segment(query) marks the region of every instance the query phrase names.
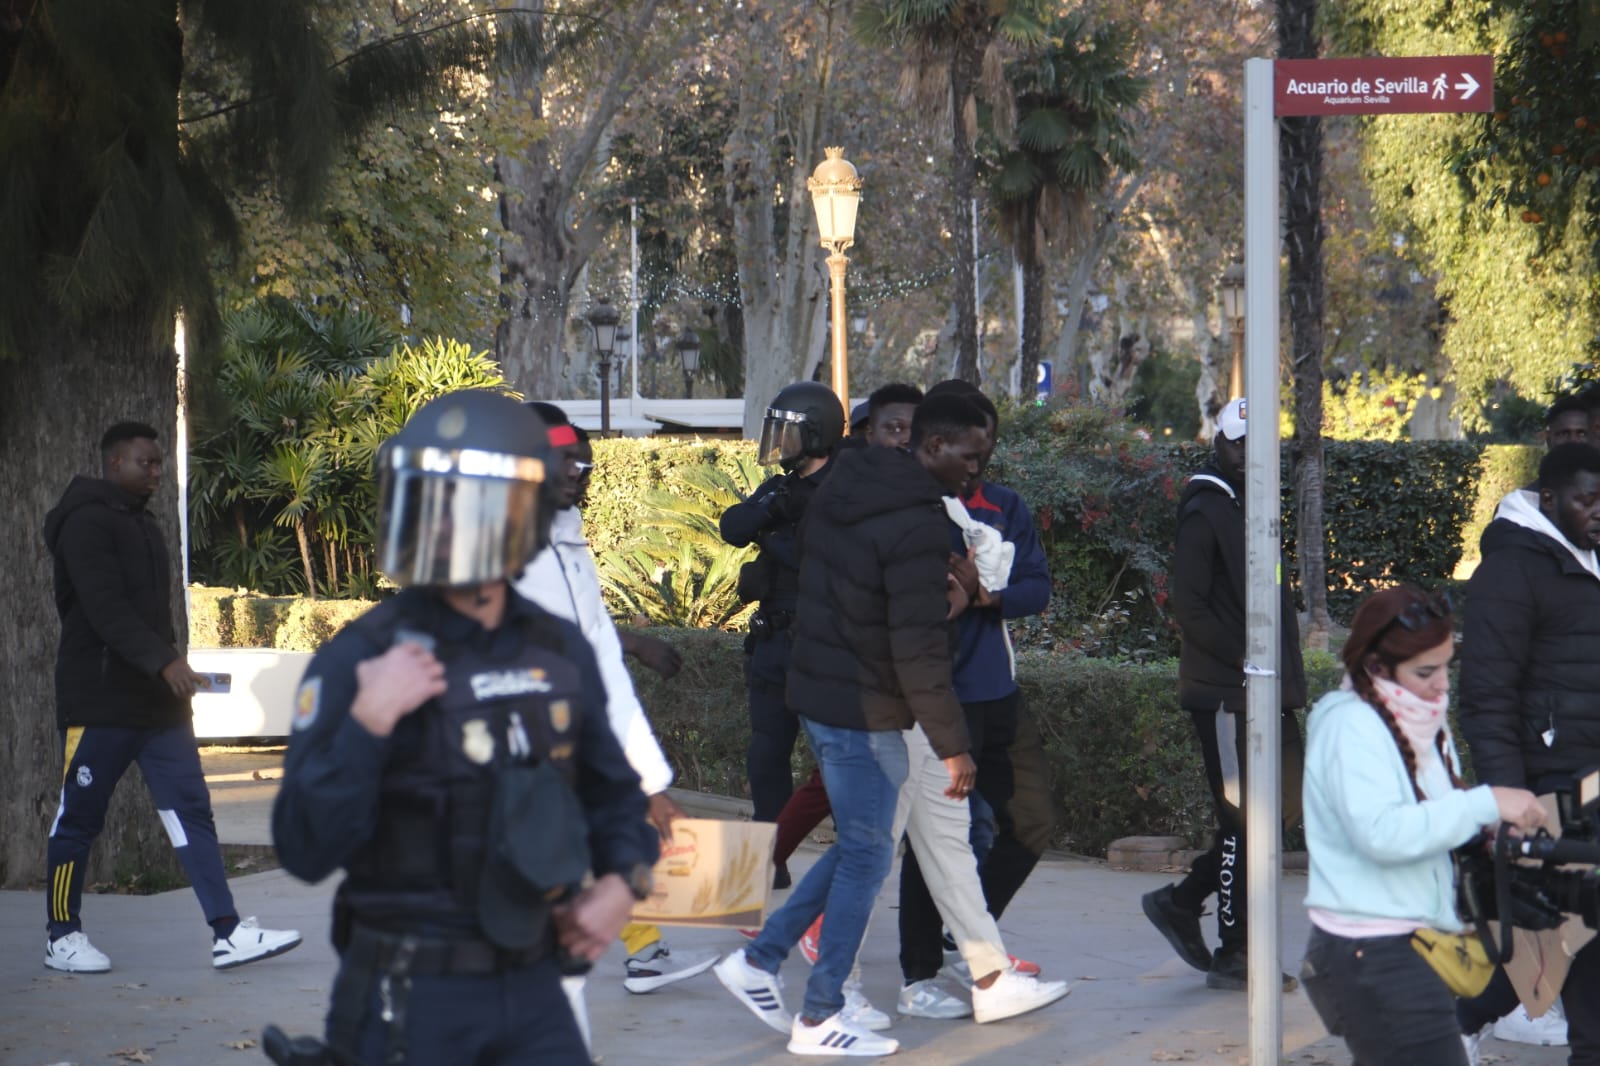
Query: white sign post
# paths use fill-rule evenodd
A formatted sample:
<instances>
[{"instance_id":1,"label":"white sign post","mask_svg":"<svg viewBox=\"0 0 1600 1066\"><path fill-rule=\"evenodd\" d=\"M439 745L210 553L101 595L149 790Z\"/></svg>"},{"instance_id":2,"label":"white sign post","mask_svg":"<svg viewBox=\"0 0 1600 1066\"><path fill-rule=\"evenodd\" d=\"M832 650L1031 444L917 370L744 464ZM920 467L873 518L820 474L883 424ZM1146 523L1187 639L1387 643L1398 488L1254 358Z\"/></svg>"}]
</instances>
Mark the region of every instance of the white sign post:
<instances>
[{"instance_id":1,"label":"white sign post","mask_svg":"<svg viewBox=\"0 0 1600 1066\"><path fill-rule=\"evenodd\" d=\"M1438 56L1303 60L1252 59L1245 62L1244 122L1246 315L1244 380L1248 426L1246 450L1246 581L1247 777L1245 801L1247 878L1249 1054L1250 1066L1276 1066L1282 1056L1280 932L1281 802L1280 558L1279 393L1279 280L1280 270L1278 116L1301 115L1492 112L1493 108L1493 56Z\"/></svg>"}]
</instances>

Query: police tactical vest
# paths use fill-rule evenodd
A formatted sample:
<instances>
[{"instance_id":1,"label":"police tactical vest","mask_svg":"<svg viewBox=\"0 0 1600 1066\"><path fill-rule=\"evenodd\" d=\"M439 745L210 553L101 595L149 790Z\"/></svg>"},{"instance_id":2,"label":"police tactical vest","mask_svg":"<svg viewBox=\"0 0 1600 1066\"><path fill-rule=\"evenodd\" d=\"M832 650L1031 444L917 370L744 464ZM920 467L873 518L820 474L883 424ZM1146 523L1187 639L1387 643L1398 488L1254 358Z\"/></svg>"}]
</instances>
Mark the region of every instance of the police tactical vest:
<instances>
[{"instance_id":1,"label":"police tactical vest","mask_svg":"<svg viewBox=\"0 0 1600 1066\"><path fill-rule=\"evenodd\" d=\"M498 631L492 644L515 649L499 658L477 648L439 643L432 650L444 665L448 690L396 724L381 780L377 823L370 841L352 858L340 894L355 920L379 928L414 929L421 925L442 932L475 932L478 879L491 847L486 837L496 777L504 768L547 760L573 787L583 693L578 668L561 654L560 637L544 619L508 617L507 624L520 630L514 642ZM403 629L421 629L404 618L408 598L404 593L354 622L378 647L391 647Z\"/></svg>"}]
</instances>

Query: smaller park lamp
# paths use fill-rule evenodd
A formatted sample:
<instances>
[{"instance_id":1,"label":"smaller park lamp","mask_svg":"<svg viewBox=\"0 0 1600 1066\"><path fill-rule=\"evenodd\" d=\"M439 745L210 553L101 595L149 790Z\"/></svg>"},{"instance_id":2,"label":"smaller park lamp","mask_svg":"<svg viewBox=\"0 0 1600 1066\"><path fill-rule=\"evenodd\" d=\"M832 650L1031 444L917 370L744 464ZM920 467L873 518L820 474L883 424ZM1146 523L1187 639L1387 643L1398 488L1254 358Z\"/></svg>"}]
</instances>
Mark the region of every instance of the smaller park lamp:
<instances>
[{"instance_id":1,"label":"smaller park lamp","mask_svg":"<svg viewBox=\"0 0 1600 1066\"><path fill-rule=\"evenodd\" d=\"M1219 285L1223 311L1227 320L1232 344L1232 361L1229 399L1243 396L1244 322L1246 302L1245 277L1245 266L1241 260L1234 259L1223 273Z\"/></svg>"},{"instance_id":2,"label":"smaller park lamp","mask_svg":"<svg viewBox=\"0 0 1600 1066\"><path fill-rule=\"evenodd\" d=\"M695 330L686 325L673 343L679 355L684 375L686 397L693 398L693 377L698 369L701 347L699 337Z\"/></svg>"},{"instance_id":3,"label":"smaller park lamp","mask_svg":"<svg viewBox=\"0 0 1600 1066\"><path fill-rule=\"evenodd\" d=\"M601 392L601 435L610 435L611 362L620 316L618 311L607 298L603 298L585 315L593 330L599 369Z\"/></svg>"}]
</instances>

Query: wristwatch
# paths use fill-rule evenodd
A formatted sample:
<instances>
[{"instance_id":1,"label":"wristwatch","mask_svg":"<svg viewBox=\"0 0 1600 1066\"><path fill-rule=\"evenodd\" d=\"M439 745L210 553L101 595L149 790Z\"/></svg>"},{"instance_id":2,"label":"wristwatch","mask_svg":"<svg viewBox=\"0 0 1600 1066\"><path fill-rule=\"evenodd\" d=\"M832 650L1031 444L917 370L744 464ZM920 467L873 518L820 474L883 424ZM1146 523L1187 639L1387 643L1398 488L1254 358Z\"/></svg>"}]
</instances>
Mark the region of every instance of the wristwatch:
<instances>
[{"instance_id":1,"label":"wristwatch","mask_svg":"<svg viewBox=\"0 0 1600 1066\"><path fill-rule=\"evenodd\" d=\"M639 863L631 867L627 872L622 875L635 899L641 901L648 899L653 889L653 869L650 865Z\"/></svg>"}]
</instances>

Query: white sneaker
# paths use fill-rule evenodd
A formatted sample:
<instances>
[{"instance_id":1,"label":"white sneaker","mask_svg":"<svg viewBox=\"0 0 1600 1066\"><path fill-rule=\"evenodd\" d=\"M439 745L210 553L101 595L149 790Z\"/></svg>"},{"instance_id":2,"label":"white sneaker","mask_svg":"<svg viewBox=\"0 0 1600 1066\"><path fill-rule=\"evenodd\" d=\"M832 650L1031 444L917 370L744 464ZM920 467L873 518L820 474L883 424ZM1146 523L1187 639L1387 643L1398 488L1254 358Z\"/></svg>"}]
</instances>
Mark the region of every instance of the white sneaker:
<instances>
[{"instance_id":1,"label":"white sneaker","mask_svg":"<svg viewBox=\"0 0 1600 1066\"><path fill-rule=\"evenodd\" d=\"M948 991L935 978L921 980L903 987L899 993L897 1011L904 1016L944 1020L964 1018L973 1015L973 1008L969 1003Z\"/></svg>"},{"instance_id":2,"label":"white sneaker","mask_svg":"<svg viewBox=\"0 0 1600 1066\"><path fill-rule=\"evenodd\" d=\"M968 964L959 956L947 962L938 972L938 976L953 982L965 989L973 988L973 978Z\"/></svg>"},{"instance_id":3,"label":"white sneaker","mask_svg":"<svg viewBox=\"0 0 1600 1066\"><path fill-rule=\"evenodd\" d=\"M213 939L213 966L219 970L228 969L284 953L299 945L302 939L298 930L272 930L259 927L255 917L242 920L230 937Z\"/></svg>"},{"instance_id":4,"label":"white sneaker","mask_svg":"<svg viewBox=\"0 0 1600 1066\"><path fill-rule=\"evenodd\" d=\"M1003 971L988 989L974 985L972 989L973 1008L976 1022L983 1023L1000 1020L1029 1012L1056 1002L1068 994L1070 988L1065 981L1042 981L1037 978L1023 975L1013 970Z\"/></svg>"},{"instance_id":5,"label":"white sneaker","mask_svg":"<svg viewBox=\"0 0 1600 1066\"><path fill-rule=\"evenodd\" d=\"M92 945L82 930L66 934L53 941L48 940L44 963L48 968L71 973L104 973L110 971L111 965L108 957Z\"/></svg>"},{"instance_id":6,"label":"white sneaker","mask_svg":"<svg viewBox=\"0 0 1600 1066\"><path fill-rule=\"evenodd\" d=\"M889 1015L875 1007L860 989L847 983L844 988L845 1004L837 1015L844 1023L871 1031L881 1031L892 1027L892 1020Z\"/></svg>"},{"instance_id":7,"label":"white sneaker","mask_svg":"<svg viewBox=\"0 0 1600 1066\"><path fill-rule=\"evenodd\" d=\"M799 1018L795 1018L791 1027L787 1050L796 1055L878 1057L893 1054L899 1047L897 1040L881 1036L843 1021L841 1011L815 1026L808 1026Z\"/></svg>"},{"instance_id":8,"label":"white sneaker","mask_svg":"<svg viewBox=\"0 0 1600 1066\"><path fill-rule=\"evenodd\" d=\"M637 955L629 958L626 963L626 975L622 984L629 993L643 994L689 978L709 970L719 959L716 951L694 951L672 952L664 942L659 941Z\"/></svg>"},{"instance_id":9,"label":"white sneaker","mask_svg":"<svg viewBox=\"0 0 1600 1066\"><path fill-rule=\"evenodd\" d=\"M781 984L776 976L751 965L746 958L744 949L731 953L713 967L712 971L727 990L756 1015L763 1023L778 1032L788 1034L794 1024L794 1019L783 1005Z\"/></svg>"},{"instance_id":10,"label":"white sneaker","mask_svg":"<svg viewBox=\"0 0 1600 1066\"><path fill-rule=\"evenodd\" d=\"M1468 1066L1480 1066L1479 1052L1482 1041L1489 1030L1488 1026L1474 1034L1462 1034L1462 1039L1467 1060Z\"/></svg>"},{"instance_id":11,"label":"white sneaker","mask_svg":"<svg viewBox=\"0 0 1600 1066\"><path fill-rule=\"evenodd\" d=\"M1530 1017L1525 1007L1519 1004L1515 1010L1493 1024L1493 1034L1498 1040L1541 1046L1566 1046L1568 1042L1567 1021L1559 1002L1552 1005L1544 1014L1537 1018Z\"/></svg>"}]
</instances>

